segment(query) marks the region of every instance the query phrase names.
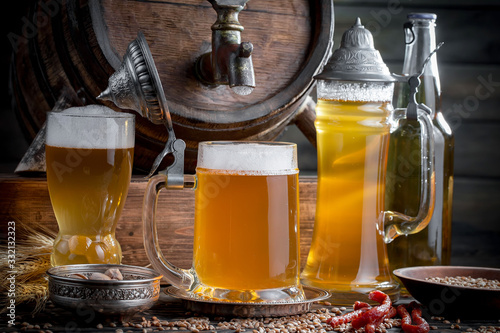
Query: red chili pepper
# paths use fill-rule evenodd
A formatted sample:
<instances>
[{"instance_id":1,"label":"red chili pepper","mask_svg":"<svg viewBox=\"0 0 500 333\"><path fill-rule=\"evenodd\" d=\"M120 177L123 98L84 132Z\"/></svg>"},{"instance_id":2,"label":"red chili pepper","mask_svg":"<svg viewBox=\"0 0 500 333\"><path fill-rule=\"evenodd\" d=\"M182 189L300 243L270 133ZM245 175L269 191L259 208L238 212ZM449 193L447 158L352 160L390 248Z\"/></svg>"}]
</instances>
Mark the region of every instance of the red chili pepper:
<instances>
[{"instance_id":1,"label":"red chili pepper","mask_svg":"<svg viewBox=\"0 0 500 333\"><path fill-rule=\"evenodd\" d=\"M398 305L397 310L398 314L402 317L401 327L405 333L426 333L430 331L429 325L422 316L422 311L420 307L414 305L416 304L411 304L410 307L413 307L411 318L408 311L404 305ZM411 323L413 319L414 324Z\"/></svg>"},{"instance_id":2,"label":"red chili pepper","mask_svg":"<svg viewBox=\"0 0 500 333\"><path fill-rule=\"evenodd\" d=\"M415 324L418 325L419 331L417 332L422 333L426 333L430 331L430 326L422 316L422 312L421 308L415 308L412 312L412 319Z\"/></svg>"},{"instance_id":3,"label":"red chili pepper","mask_svg":"<svg viewBox=\"0 0 500 333\"><path fill-rule=\"evenodd\" d=\"M397 312L401 318L401 325L411 325L411 317L406 308L404 305L399 305L397 308Z\"/></svg>"},{"instance_id":4,"label":"red chili pepper","mask_svg":"<svg viewBox=\"0 0 500 333\"><path fill-rule=\"evenodd\" d=\"M377 328L387 317L387 319L392 318L397 315L397 311L395 307L391 306L390 310L389 311L386 315L381 317L377 319L373 322L365 326L365 333L367 329L372 329L367 327L371 325L375 328Z\"/></svg>"},{"instance_id":5,"label":"red chili pepper","mask_svg":"<svg viewBox=\"0 0 500 333\"><path fill-rule=\"evenodd\" d=\"M357 310L344 314L340 316L330 317L332 318L327 319L327 323L328 323L333 327L335 327L352 321L353 320L357 318L369 309L369 308L364 307Z\"/></svg>"},{"instance_id":6,"label":"red chili pepper","mask_svg":"<svg viewBox=\"0 0 500 333\"><path fill-rule=\"evenodd\" d=\"M386 318L392 318L396 316L397 315L397 311L395 307L393 306L391 306L391 308L388 313L385 317Z\"/></svg>"},{"instance_id":7,"label":"red chili pepper","mask_svg":"<svg viewBox=\"0 0 500 333\"><path fill-rule=\"evenodd\" d=\"M382 292L376 290L369 293L369 298L381 304L372 308L365 312L359 317L352 321L352 326L355 330L370 325L380 324L384 318L389 312L392 306L392 304L389 296Z\"/></svg>"},{"instance_id":8,"label":"red chili pepper","mask_svg":"<svg viewBox=\"0 0 500 333\"><path fill-rule=\"evenodd\" d=\"M356 301L353 306L354 310L358 310L364 308L371 308L371 307L368 303L364 302Z\"/></svg>"},{"instance_id":9,"label":"red chili pepper","mask_svg":"<svg viewBox=\"0 0 500 333\"><path fill-rule=\"evenodd\" d=\"M373 324L369 324L365 326L365 333L375 333L375 328L377 327Z\"/></svg>"},{"instance_id":10,"label":"red chili pepper","mask_svg":"<svg viewBox=\"0 0 500 333\"><path fill-rule=\"evenodd\" d=\"M365 333L374 333L376 328L380 325L385 318L391 318L395 316L397 312L395 308L393 307L389 296L379 291L374 291L369 294L369 298L379 303L380 305L372 308L368 303L356 301L353 306L354 311L340 316L332 317L326 321L333 327L347 323L352 322L353 328L358 329L364 326L365 330Z\"/></svg>"}]
</instances>

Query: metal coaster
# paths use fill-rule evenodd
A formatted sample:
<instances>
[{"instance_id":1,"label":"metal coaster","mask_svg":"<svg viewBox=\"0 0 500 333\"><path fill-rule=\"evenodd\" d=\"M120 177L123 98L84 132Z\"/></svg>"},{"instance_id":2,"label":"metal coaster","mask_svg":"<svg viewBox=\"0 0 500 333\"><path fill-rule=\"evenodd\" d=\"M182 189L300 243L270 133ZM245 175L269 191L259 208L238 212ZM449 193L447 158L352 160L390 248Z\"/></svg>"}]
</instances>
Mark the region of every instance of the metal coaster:
<instances>
[{"instance_id":1,"label":"metal coaster","mask_svg":"<svg viewBox=\"0 0 500 333\"><path fill-rule=\"evenodd\" d=\"M229 302L206 299L198 299L184 291L173 286L170 286L164 289L166 294L175 298L181 299L184 306L187 310L197 313L201 313L209 315L239 317L273 317L293 315L304 313L309 311L312 303L326 299L331 296L329 292L325 290L308 286L303 286L306 300L295 302L258 303L244 302Z\"/></svg>"}]
</instances>

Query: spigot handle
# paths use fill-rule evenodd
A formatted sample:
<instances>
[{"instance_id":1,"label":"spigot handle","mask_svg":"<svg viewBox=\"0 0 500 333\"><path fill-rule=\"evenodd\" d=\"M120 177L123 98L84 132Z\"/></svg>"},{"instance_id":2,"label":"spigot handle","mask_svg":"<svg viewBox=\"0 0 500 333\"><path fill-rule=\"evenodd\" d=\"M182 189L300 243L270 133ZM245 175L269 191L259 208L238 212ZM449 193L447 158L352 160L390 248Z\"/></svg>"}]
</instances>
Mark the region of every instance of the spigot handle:
<instances>
[{"instance_id":1,"label":"spigot handle","mask_svg":"<svg viewBox=\"0 0 500 333\"><path fill-rule=\"evenodd\" d=\"M251 55L253 51L253 44L250 42L242 42L240 45L239 52L239 56L245 58L249 58Z\"/></svg>"},{"instance_id":2,"label":"spigot handle","mask_svg":"<svg viewBox=\"0 0 500 333\"><path fill-rule=\"evenodd\" d=\"M249 42L241 42L241 33L245 28L240 24L238 17L239 14L249 0L208 0L217 13L217 20L212 26L212 50L200 56L196 62L195 67L195 71L196 75L201 82L210 86L215 86L223 84L229 85L233 92L240 95L248 95L255 89L255 75L251 57L253 50L253 45Z\"/></svg>"}]
</instances>

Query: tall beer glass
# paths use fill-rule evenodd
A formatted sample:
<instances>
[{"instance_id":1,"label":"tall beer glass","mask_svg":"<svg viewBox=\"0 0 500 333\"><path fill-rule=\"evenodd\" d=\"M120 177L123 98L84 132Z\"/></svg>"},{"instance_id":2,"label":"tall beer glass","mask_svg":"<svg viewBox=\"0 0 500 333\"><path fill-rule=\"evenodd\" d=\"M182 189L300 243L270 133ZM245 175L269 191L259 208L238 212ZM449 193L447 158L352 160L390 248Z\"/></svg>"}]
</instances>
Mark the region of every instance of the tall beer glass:
<instances>
[{"instance_id":1,"label":"tall beer glass","mask_svg":"<svg viewBox=\"0 0 500 333\"><path fill-rule=\"evenodd\" d=\"M126 198L131 177L133 159L135 124L134 114L119 113L107 108L95 106L89 106L84 108L71 108L59 113L49 112L47 119L46 155L48 188L52 205L59 227L59 232L54 243L51 261L53 266L68 264L97 263L121 263L121 248L115 237L115 229Z\"/></svg>"},{"instance_id":2,"label":"tall beer glass","mask_svg":"<svg viewBox=\"0 0 500 333\"><path fill-rule=\"evenodd\" d=\"M250 302L287 301L303 300L303 292L299 282L299 239L298 224L299 218L298 175L296 152L296 145L291 143L237 142L201 142L199 148L196 175L192 181L187 181L184 187L195 183L195 215L193 262L191 270L181 270L167 261L159 249L154 211L159 190L166 185L165 175L159 175L150 180L146 194L144 210L145 226L144 233L146 250L151 263L170 283L189 293L220 300Z\"/></svg>"}]
</instances>

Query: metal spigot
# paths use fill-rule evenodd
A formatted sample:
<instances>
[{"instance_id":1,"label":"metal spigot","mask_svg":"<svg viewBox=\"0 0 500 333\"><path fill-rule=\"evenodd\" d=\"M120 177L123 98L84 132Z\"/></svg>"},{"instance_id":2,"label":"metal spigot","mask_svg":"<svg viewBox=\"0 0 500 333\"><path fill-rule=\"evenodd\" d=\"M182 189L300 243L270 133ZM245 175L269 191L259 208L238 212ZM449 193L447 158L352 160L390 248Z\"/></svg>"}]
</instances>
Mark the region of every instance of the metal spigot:
<instances>
[{"instance_id":1,"label":"metal spigot","mask_svg":"<svg viewBox=\"0 0 500 333\"><path fill-rule=\"evenodd\" d=\"M238 19L238 14L244 7L248 0L208 0L217 12L217 20L212 26L212 50L202 55L197 61L195 67L197 76L202 83L212 86L217 85L229 85L236 94L243 95L247 95L251 93L255 87L255 78L251 56L253 49L253 45L249 42L241 42L241 33L244 29Z\"/></svg>"}]
</instances>

